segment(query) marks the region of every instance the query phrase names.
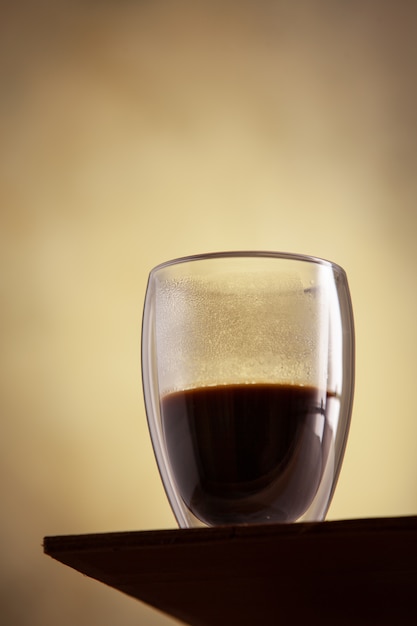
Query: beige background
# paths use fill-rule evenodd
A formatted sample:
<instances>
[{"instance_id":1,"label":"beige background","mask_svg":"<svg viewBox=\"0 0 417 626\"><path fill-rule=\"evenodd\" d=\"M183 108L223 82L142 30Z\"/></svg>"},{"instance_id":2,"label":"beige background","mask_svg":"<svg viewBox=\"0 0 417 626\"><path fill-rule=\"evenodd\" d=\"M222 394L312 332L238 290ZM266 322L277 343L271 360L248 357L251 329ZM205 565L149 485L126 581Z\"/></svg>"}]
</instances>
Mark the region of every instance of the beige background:
<instances>
[{"instance_id":1,"label":"beige background","mask_svg":"<svg viewBox=\"0 0 417 626\"><path fill-rule=\"evenodd\" d=\"M350 280L357 330L357 386L351 434L338 488L329 515L329 519L417 514L417 431L413 393L416 383L416 208L417 190L416 3L403 1L255 1L36 1L1 3L0 180L1 337L0 368L1 433L0 442L1 517L0 618L2 624L46 626L170 625L170 619L43 556L43 535L175 527L156 469L146 425L140 379L140 324L148 271L154 264L179 255L226 249L266 249L299 252L330 258L344 266Z\"/></svg>"}]
</instances>

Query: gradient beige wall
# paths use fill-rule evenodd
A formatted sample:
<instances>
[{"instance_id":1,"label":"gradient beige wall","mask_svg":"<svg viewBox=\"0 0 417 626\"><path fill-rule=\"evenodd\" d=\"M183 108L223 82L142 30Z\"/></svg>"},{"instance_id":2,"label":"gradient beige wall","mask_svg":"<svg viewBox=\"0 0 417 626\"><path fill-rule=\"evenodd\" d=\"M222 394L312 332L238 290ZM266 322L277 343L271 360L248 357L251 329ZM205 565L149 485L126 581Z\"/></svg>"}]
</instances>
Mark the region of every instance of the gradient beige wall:
<instances>
[{"instance_id":1,"label":"gradient beige wall","mask_svg":"<svg viewBox=\"0 0 417 626\"><path fill-rule=\"evenodd\" d=\"M267 249L300 252L329 258L344 266L350 279L357 329L357 388L351 434L338 488L329 515L329 519L417 514L417 426L413 392L416 385L416 210L417 190L416 3L402 1L306 2L261 1L185 2L142 1L32 2L2 3L1 34L0 160L1 228L0 391L2 430L0 439L1 491L0 543L1 623L36 626L172 624L170 619L43 556L43 535L168 528L176 527L156 470L146 425L140 379L140 324L148 271L154 264L179 255L226 249Z\"/></svg>"}]
</instances>

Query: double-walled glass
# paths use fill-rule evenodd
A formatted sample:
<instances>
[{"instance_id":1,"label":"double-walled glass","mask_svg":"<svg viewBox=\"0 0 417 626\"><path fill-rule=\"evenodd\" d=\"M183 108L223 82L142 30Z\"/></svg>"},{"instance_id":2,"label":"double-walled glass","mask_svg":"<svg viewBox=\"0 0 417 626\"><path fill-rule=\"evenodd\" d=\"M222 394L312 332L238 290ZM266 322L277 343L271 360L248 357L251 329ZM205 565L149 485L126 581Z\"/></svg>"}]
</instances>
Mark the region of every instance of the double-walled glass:
<instances>
[{"instance_id":1,"label":"double-walled glass","mask_svg":"<svg viewBox=\"0 0 417 626\"><path fill-rule=\"evenodd\" d=\"M352 309L346 275L342 268L325 260L301 255L264 252L227 252L188 257L163 263L150 272L145 301L142 332L142 372L145 403L150 433L162 481L178 524L183 527L247 523L270 523L323 520L330 504L343 458L350 422L354 381L354 333Z\"/></svg>"}]
</instances>

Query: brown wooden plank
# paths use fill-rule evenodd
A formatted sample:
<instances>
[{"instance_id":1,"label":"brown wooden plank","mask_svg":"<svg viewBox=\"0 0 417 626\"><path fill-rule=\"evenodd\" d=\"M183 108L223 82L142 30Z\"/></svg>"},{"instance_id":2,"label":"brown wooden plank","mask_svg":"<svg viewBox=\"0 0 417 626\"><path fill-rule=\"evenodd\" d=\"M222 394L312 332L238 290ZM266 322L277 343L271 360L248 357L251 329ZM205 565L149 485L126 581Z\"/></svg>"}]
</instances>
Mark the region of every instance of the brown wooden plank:
<instances>
[{"instance_id":1,"label":"brown wooden plank","mask_svg":"<svg viewBox=\"0 0 417 626\"><path fill-rule=\"evenodd\" d=\"M44 550L47 555L91 577L157 608L191 626L252 626L256 624L297 625L308 624L333 625L417 625L417 517L369 519L283 525L242 526L48 537L44 538Z\"/></svg>"}]
</instances>

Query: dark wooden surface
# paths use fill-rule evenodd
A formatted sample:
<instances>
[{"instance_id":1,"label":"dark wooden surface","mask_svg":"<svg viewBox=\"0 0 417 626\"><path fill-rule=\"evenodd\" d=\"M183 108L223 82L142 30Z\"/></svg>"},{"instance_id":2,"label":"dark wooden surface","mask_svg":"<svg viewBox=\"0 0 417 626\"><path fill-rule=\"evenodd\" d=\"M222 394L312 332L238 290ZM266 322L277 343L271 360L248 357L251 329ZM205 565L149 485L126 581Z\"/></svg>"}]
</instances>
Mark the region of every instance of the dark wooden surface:
<instances>
[{"instance_id":1,"label":"dark wooden surface","mask_svg":"<svg viewBox=\"0 0 417 626\"><path fill-rule=\"evenodd\" d=\"M186 529L47 537L44 541L44 552L55 559L91 577L157 608L187 624L194 626L213 626L310 625L417 625L417 517L400 517L279 525L219 527L204 529Z\"/></svg>"}]
</instances>

